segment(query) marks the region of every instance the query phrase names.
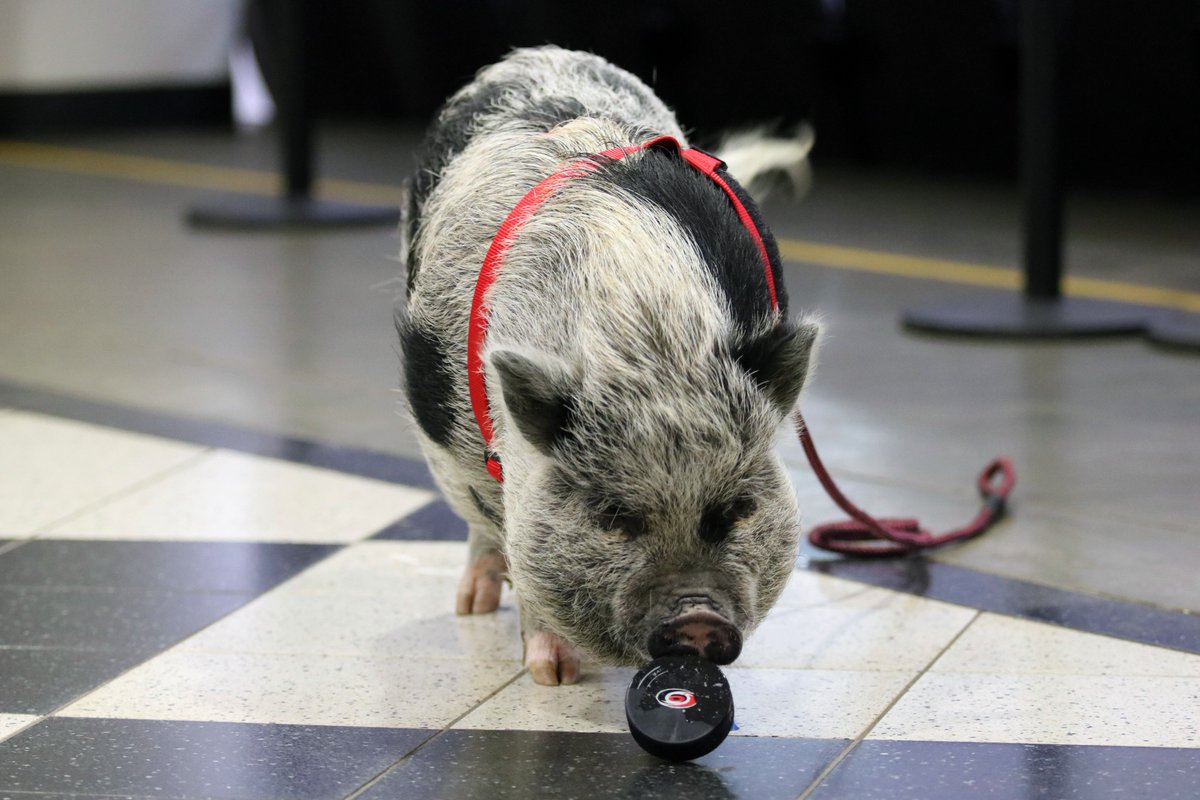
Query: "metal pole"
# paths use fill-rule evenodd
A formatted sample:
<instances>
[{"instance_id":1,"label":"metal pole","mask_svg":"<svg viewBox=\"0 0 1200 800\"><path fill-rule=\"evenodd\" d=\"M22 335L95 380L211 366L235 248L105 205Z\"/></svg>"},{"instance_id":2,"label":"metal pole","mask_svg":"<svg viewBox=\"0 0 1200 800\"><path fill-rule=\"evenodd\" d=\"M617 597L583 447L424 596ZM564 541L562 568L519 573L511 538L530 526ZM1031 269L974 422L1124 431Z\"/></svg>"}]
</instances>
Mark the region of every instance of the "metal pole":
<instances>
[{"instance_id":1,"label":"metal pole","mask_svg":"<svg viewBox=\"0 0 1200 800\"><path fill-rule=\"evenodd\" d=\"M306 18L309 13L307 1L284 0L273 4L279 24L279 106L286 197L290 200L301 200L309 197L311 192L313 169L313 145L309 62L307 56L309 27Z\"/></svg>"},{"instance_id":2,"label":"metal pole","mask_svg":"<svg viewBox=\"0 0 1200 800\"><path fill-rule=\"evenodd\" d=\"M274 66L283 191L280 197L239 195L227 198L215 206L192 208L187 215L188 223L198 228L216 229L269 230L280 228L315 228L397 224L400 210L393 206L376 207L330 201L311 197L315 171L313 72L311 48L314 22L312 0L258 0L258 5L275 29L276 47L268 50Z\"/></svg>"},{"instance_id":3,"label":"metal pole","mask_svg":"<svg viewBox=\"0 0 1200 800\"><path fill-rule=\"evenodd\" d=\"M1025 295L1030 299L1053 301L1061 296L1062 268L1063 185L1060 158L1060 51L1063 10L1063 0L1023 0L1020 11L1021 45L1020 163L1023 215L1023 258Z\"/></svg>"}]
</instances>

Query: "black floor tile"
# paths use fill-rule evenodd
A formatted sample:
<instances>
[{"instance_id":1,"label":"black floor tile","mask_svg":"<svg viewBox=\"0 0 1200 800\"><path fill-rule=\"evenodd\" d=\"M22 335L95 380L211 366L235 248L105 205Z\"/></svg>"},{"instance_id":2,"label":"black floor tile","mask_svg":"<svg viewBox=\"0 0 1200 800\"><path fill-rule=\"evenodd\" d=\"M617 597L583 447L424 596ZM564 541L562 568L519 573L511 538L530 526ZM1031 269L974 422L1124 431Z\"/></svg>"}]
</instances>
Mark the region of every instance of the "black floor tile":
<instances>
[{"instance_id":1,"label":"black floor tile","mask_svg":"<svg viewBox=\"0 0 1200 800\"><path fill-rule=\"evenodd\" d=\"M1200 615L1163 609L1132 602L1071 591L985 573L972 569L933 561L919 557L885 560L842 559L816 562L809 567L813 570L899 591L988 611L1059 625L1077 630L1193 652L1200 653Z\"/></svg>"},{"instance_id":2,"label":"black floor tile","mask_svg":"<svg viewBox=\"0 0 1200 800\"><path fill-rule=\"evenodd\" d=\"M258 593L269 589L336 551L339 547L327 545L219 542L102 541L37 540L0 556L0 587L143 589L174 592L202 591Z\"/></svg>"},{"instance_id":3,"label":"black floor tile","mask_svg":"<svg viewBox=\"0 0 1200 800\"><path fill-rule=\"evenodd\" d=\"M296 440L287 440L287 446L279 449L275 457L355 475L425 489L436 489L432 475L423 461L375 451Z\"/></svg>"},{"instance_id":4,"label":"black floor tile","mask_svg":"<svg viewBox=\"0 0 1200 800\"><path fill-rule=\"evenodd\" d=\"M363 795L363 800L382 800L386 798L444 798L448 800L486 800L543 798L603 800L607 798L713 800L739 798L795 800L846 745L845 740L815 740L730 737L716 751L693 763L672 764L647 754L628 736L620 734L452 730L438 737L390 773Z\"/></svg>"},{"instance_id":5,"label":"black floor tile","mask_svg":"<svg viewBox=\"0 0 1200 800\"><path fill-rule=\"evenodd\" d=\"M94 719L51 718L0 744L0 798L9 793L39 793L52 796L145 796L183 798L236 798L306 800L310 798L344 798L389 767L431 735L432 731L418 730Z\"/></svg>"},{"instance_id":6,"label":"black floor tile","mask_svg":"<svg viewBox=\"0 0 1200 800\"><path fill-rule=\"evenodd\" d=\"M0 713L44 715L81 696L141 662L146 654L136 651L92 651L68 649L22 649L0 648Z\"/></svg>"},{"instance_id":7,"label":"black floor tile","mask_svg":"<svg viewBox=\"0 0 1200 800\"><path fill-rule=\"evenodd\" d=\"M467 524L443 501L438 500L425 506L375 534L371 539L396 540L426 540L465 541L467 537Z\"/></svg>"},{"instance_id":8,"label":"black floor tile","mask_svg":"<svg viewBox=\"0 0 1200 800\"><path fill-rule=\"evenodd\" d=\"M0 712L47 714L225 615L338 549L333 546L253 543L137 542L38 540L0 555Z\"/></svg>"},{"instance_id":9,"label":"black floor tile","mask_svg":"<svg viewBox=\"0 0 1200 800\"><path fill-rule=\"evenodd\" d=\"M49 795L42 793L32 793L0 790L0 800L50 800L50 798L70 798L70 800L142 800L139 796L128 794L115 795L111 794L79 793ZM161 800L162 795L155 796Z\"/></svg>"},{"instance_id":10,"label":"black floor tile","mask_svg":"<svg viewBox=\"0 0 1200 800\"><path fill-rule=\"evenodd\" d=\"M1195 800L1200 789L1200 750L1192 749L966 743L865 741L823 781L810 800L975 800L1023 800L1030 797L1051 800L1102 800L1106 798L1143 798L1157 800Z\"/></svg>"},{"instance_id":11,"label":"black floor tile","mask_svg":"<svg viewBox=\"0 0 1200 800\"><path fill-rule=\"evenodd\" d=\"M256 595L228 593L173 593L141 591L7 588L0 586L0 647L49 647L140 652L149 655L210 624L251 600Z\"/></svg>"}]
</instances>

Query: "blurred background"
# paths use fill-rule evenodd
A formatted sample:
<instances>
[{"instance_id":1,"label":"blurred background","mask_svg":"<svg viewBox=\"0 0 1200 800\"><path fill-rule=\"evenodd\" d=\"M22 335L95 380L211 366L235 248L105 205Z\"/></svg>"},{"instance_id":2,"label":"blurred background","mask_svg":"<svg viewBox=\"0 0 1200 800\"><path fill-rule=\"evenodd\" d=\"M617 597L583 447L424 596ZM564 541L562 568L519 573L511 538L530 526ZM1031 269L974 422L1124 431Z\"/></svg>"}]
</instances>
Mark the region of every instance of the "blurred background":
<instances>
[{"instance_id":1,"label":"blurred background","mask_svg":"<svg viewBox=\"0 0 1200 800\"><path fill-rule=\"evenodd\" d=\"M443 0L439 2L364 0L348 4L301 0L214 0L200 4L174 1L110 0L84 4L67 0L4 0L0 5L0 134L9 135L188 126L229 126L232 122L230 55L243 74L255 66L244 57L252 46L269 84L277 89L283 6L303 6L309 30L305 45L314 109L322 119L423 125L449 93L514 46L550 43L599 53L653 84L691 128L706 135L742 124L812 122L822 135L815 161L913 168L931 172L1002 178L1017 174L1018 0L965 0L961 2L858 0L728 3L711 0L650 0L594 6L525 0ZM1194 1L1075 0L1061 40L1065 169L1075 185L1173 193L1194 198L1200 184L1200 55L1200 5ZM271 118L259 106L241 109L241 121L259 125Z\"/></svg>"},{"instance_id":2,"label":"blurred background","mask_svg":"<svg viewBox=\"0 0 1200 800\"><path fill-rule=\"evenodd\" d=\"M973 506L973 473L996 452L1013 455L1021 475L1016 513L1002 529L939 558L1040 582L1176 608L1198 609L1195 484L1200 471L1200 364L1187 344L1156 348L1137 335L1010 340L914 332L900 324L906 309L962 295L965 303L1008 304L1027 287L1029 226L1040 221L1062 238L1063 300L1113 303L1117 312L1194 329L1200 297L1200 9L1197 0L1054 2L1053 75L1029 82L1025 8L1018 0L805 0L731 3L661 0L595 5L509 0L306 2L299 0L0 0L0 406L134 409L409 458L419 457L399 396L399 363L390 315L400 292L395 216L422 131L444 98L514 46L551 43L598 52L651 84L703 145L727 130L763 124L785 133L806 121L816 130L813 189L803 198L772 197L764 209L783 247L793 308L822 313L829 330L816 380L803 402L815 436L848 491L879 513L920 510L932 524L960 522ZM1029 171L1023 99L1049 87L1053 113L1041 116L1053 168ZM811 523L835 513L813 483L796 443L782 443ZM1030 184L1041 174L1051 201L1045 216L1031 211Z\"/></svg>"}]
</instances>

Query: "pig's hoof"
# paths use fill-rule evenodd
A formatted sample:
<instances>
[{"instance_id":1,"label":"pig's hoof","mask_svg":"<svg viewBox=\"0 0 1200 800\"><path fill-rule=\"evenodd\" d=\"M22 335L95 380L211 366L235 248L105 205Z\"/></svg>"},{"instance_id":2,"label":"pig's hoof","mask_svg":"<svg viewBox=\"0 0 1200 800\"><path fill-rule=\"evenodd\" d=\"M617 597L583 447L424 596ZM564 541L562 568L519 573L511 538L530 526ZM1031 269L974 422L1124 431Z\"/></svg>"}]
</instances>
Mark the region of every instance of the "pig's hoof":
<instances>
[{"instance_id":1,"label":"pig's hoof","mask_svg":"<svg viewBox=\"0 0 1200 800\"><path fill-rule=\"evenodd\" d=\"M460 615L488 613L496 610L499 605L504 577L507 571L507 564L503 554L493 550L484 553L469 564L464 571L458 587L456 605L456 613Z\"/></svg>"},{"instance_id":2,"label":"pig's hoof","mask_svg":"<svg viewBox=\"0 0 1200 800\"><path fill-rule=\"evenodd\" d=\"M560 637L547 631L538 631L525 636L525 664L534 680L538 684L548 686L567 685L576 683L580 676L580 656L575 647Z\"/></svg>"}]
</instances>

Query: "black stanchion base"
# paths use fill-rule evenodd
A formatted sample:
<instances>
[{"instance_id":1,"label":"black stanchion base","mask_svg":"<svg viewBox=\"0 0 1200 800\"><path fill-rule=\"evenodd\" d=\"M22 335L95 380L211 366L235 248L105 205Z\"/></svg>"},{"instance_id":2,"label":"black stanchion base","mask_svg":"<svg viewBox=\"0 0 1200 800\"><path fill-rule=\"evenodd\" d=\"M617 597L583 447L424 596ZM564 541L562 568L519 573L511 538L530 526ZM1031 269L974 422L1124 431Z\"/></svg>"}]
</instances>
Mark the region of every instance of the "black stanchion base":
<instances>
[{"instance_id":1,"label":"black stanchion base","mask_svg":"<svg viewBox=\"0 0 1200 800\"><path fill-rule=\"evenodd\" d=\"M227 199L218 206L191 209L186 216L187 224L204 229L244 230L262 230L283 228L306 229L396 225L400 217L399 209L320 200L309 198L280 198L253 196L238 196Z\"/></svg>"},{"instance_id":2,"label":"black stanchion base","mask_svg":"<svg viewBox=\"0 0 1200 800\"><path fill-rule=\"evenodd\" d=\"M1178 314L1157 317L1150 326L1146 334L1148 339L1154 344L1175 349L1200 351L1200 315L1190 314Z\"/></svg>"},{"instance_id":3,"label":"black stanchion base","mask_svg":"<svg viewBox=\"0 0 1200 800\"><path fill-rule=\"evenodd\" d=\"M1022 295L993 292L982 292L906 311L901 319L906 327L917 331L985 337L1034 339L1039 338L1090 337L1142 334L1148 326L1153 310L1124 304L1075 298L1062 298L1050 301L1029 299Z\"/></svg>"}]
</instances>

